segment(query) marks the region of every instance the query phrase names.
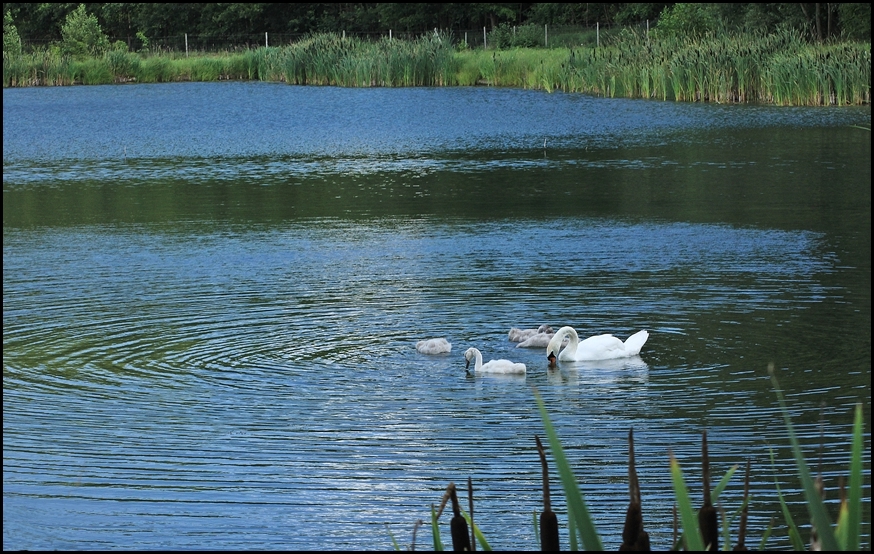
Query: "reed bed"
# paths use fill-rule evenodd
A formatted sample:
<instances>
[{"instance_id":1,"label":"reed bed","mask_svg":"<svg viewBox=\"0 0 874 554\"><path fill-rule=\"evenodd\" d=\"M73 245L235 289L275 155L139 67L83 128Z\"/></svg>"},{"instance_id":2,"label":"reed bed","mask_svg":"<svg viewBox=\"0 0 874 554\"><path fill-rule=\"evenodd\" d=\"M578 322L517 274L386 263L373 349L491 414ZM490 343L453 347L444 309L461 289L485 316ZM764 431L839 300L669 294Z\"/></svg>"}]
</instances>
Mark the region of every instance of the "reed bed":
<instances>
[{"instance_id":1,"label":"reed bed","mask_svg":"<svg viewBox=\"0 0 874 554\"><path fill-rule=\"evenodd\" d=\"M265 74L280 74L280 80L290 84L305 85L327 85L349 87L389 87L450 86L455 85L456 62L453 55L453 48L447 38L436 34L427 36L414 41L395 40L383 38L375 42L329 34L318 34L283 48L277 57L266 61Z\"/></svg>"},{"instance_id":2,"label":"reed bed","mask_svg":"<svg viewBox=\"0 0 874 554\"><path fill-rule=\"evenodd\" d=\"M870 103L870 79L871 57L870 45L851 43L818 46L809 44L791 31L774 35L752 36L729 36L651 40L634 33L624 33L611 45L601 49L571 49L562 65L561 78L556 87L567 92L584 92L612 97L643 98L696 102L741 103L751 102L782 105L858 105Z\"/></svg>"},{"instance_id":3,"label":"reed bed","mask_svg":"<svg viewBox=\"0 0 874 554\"><path fill-rule=\"evenodd\" d=\"M447 34L432 33L415 40L382 39L371 41L329 33L315 34L291 45L188 57L175 53L143 55L124 51L111 51L99 58L77 61L54 50L4 56L4 87L179 81L254 80L302 85L324 85L348 87L489 86L584 93L608 97L641 98L687 102L758 103L792 106L857 105L870 104L871 44L850 42L816 45L789 31L768 35L728 35L697 37L650 37L627 30L615 36L603 47L519 48L504 50L457 49Z\"/></svg>"},{"instance_id":4,"label":"reed bed","mask_svg":"<svg viewBox=\"0 0 874 554\"><path fill-rule=\"evenodd\" d=\"M4 87L51 86L61 86L72 85L78 81L72 58L63 56L56 52L47 50L22 54L15 56L8 56L4 52L3 69Z\"/></svg>"}]
</instances>

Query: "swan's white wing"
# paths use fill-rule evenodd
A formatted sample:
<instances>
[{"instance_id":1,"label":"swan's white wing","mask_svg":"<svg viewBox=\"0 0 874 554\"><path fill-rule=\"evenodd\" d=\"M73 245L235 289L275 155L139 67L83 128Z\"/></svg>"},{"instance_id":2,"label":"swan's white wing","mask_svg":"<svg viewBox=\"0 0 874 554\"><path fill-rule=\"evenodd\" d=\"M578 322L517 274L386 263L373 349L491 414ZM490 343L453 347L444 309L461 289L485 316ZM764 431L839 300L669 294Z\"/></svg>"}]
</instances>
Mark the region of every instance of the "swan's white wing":
<instances>
[{"instance_id":1,"label":"swan's white wing","mask_svg":"<svg viewBox=\"0 0 874 554\"><path fill-rule=\"evenodd\" d=\"M626 350L631 354L638 354L643 346L647 341L649 334L646 330L642 330L630 336L624 343Z\"/></svg>"},{"instance_id":2,"label":"swan's white wing","mask_svg":"<svg viewBox=\"0 0 874 554\"><path fill-rule=\"evenodd\" d=\"M577 349L575 357L575 361L609 359L623 357L627 355L623 341L610 334L604 334L587 338L580 343Z\"/></svg>"}]
</instances>

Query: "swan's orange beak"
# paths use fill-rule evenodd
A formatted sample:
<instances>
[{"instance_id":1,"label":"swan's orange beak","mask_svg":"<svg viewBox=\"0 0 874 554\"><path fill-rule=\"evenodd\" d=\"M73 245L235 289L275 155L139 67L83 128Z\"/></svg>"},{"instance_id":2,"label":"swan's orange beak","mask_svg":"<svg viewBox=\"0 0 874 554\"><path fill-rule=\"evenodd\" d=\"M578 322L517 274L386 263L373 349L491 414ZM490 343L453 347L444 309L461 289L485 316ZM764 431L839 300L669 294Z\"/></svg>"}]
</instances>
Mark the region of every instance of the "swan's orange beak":
<instances>
[{"instance_id":1,"label":"swan's orange beak","mask_svg":"<svg viewBox=\"0 0 874 554\"><path fill-rule=\"evenodd\" d=\"M556 364L556 357L554 353L550 352L547 357L549 361L549 365L551 366L555 366Z\"/></svg>"}]
</instances>

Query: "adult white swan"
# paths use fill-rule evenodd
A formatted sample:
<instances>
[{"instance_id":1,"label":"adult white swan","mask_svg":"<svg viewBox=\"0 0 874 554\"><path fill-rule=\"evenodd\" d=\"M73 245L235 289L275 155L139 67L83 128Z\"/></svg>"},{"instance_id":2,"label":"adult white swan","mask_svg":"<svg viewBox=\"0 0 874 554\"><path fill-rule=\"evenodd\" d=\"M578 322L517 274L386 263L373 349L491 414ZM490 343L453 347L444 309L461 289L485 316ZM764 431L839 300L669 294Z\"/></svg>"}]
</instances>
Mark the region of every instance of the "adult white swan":
<instances>
[{"instance_id":1,"label":"adult white swan","mask_svg":"<svg viewBox=\"0 0 874 554\"><path fill-rule=\"evenodd\" d=\"M464 354L465 359L467 360L465 368L469 374L469 366L472 359L475 361L474 373L511 374L526 374L526 367L524 363L517 363L504 359L500 359L492 360L483 365L483 358L481 353L476 347L470 347Z\"/></svg>"},{"instance_id":2,"label":"adult white swan","mask_svg":"<svg viewBox=\"0 0 874 554\"><path fill-rule=\"evenodd\" d=\"M416 348L419 353L433 355L447 353L451 352L451 344L444 338L434 338L417 341Z\"/></svg>"},{"instance_id":3,"label":"adult white swan","mask_svg":"<svg viewBox=\"0 0 874 554\"><path fill-rule=\"evenodd\" d=\"M547 346L547 356L552 366L558 361L581 361L604 360L637 356L648 338L648 333L645 329L632 335L624 342L610 334L604 334L590 337L580 342L577 332L571 326L564 326L557 331ZM565 348L561 349L562 340L567 336L570 340Z\"/></svg>"}]
</instances>

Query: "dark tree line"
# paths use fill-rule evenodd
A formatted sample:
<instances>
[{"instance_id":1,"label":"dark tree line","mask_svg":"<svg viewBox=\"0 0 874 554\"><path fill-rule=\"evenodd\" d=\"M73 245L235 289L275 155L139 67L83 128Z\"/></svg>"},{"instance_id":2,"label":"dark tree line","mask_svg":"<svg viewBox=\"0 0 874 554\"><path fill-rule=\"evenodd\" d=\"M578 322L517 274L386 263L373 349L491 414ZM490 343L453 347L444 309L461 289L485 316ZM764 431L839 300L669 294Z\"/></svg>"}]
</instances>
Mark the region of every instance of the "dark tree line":
<instances>
[{"instance_id":1,"label":"dark tree line","mask_svg":"<svg viewBox=\"0 0 874 554\"><path fill-rule=\"evenodd\" d=\"M292 3L85 3L87 12L94 15L109 39L129 42L138 35L152 39L188 34L232 40L245 40L257 34L302 34L314 32L344 32L356 34L377 34L392 30L398 33L419 33L436 28L447 30L494 28L502 24L517 25L532 24L602 26L642 24L647 21L655 23L666 8L673 7L674 3ZM801 30L816 41L836 37L870 41L870 4L828 3L715 3L697 4L695 10L705 12L725 30L754 30L770 32L781 26L789 26ZM67 16L78 7L79 3L3 3L3 11L10 14L22 40L30 42L47 42L60 40L60 30Z\"/></svg>"}]
</instances>

